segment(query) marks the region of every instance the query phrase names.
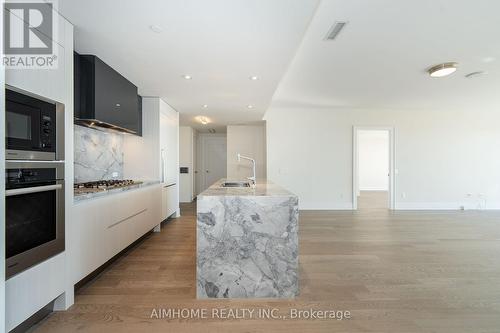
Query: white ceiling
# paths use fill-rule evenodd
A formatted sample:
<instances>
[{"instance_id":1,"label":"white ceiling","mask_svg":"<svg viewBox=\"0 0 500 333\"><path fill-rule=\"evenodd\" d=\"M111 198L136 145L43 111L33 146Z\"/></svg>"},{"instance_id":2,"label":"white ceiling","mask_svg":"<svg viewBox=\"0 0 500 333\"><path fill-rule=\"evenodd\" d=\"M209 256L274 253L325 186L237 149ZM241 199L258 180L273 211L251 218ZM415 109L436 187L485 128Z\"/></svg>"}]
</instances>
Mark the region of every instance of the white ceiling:
<instances>
[{"instance_id":1,"label":"white ceiling","mask_svg":"<svg viewBox=\"0 0 500 333\"><path fill-rule=\"evenodd\" d=\"M273 98L272 107L344 107L414 109L421 108L500 107L500 0L424 0L406 1L384 0L330 0L321 2L301 45L294 59ZM437 79L428 77L426 69L433 65L456 60L459 64L459 70L449 77ZM350 21L335 41L323 41L334 21ZM488 76L465 79L464 74L480 70L489 71Z\"/></svg>"},{"instance_id":2,"label":"white ceiling","mask_svg":"<svg viewBox=\"0 0 500 333\"><path fill-rule=\"evenodd\" d=\"M75 50L80 53L97 55L140 88L139 93L146 96L160 96L181 113L181 124L194 126L202 131L212 127L223 132L224 125L254 122L261 120L279 83L299 45L318 4L318 0L152 0L145 1L129 0L59 0L59 10L75 27ZM209 125L203 126L193 119L199 115L206 116L213 122ZM162 33L155 33L149 28L152 24L163 28ZM191 75L193 80L186 80L181 77L186 74ZM255 74L260 80L253 81L248 78ZM246 108L248 104L254 105L253 109Z\"/></svg>"}]
</instances>

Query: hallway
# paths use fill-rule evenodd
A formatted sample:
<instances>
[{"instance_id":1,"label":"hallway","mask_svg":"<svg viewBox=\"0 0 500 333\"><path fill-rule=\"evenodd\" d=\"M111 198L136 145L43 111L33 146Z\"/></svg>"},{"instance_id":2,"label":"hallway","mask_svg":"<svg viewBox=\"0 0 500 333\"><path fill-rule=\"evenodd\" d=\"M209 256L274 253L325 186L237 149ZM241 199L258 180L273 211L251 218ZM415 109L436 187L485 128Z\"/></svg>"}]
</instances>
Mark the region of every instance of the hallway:
<instances>
[{"instance_id":1,"label":"hallway","mask_svg":"<svg viewBox=\"0 0 500 333\"><path fill-rule=\"evenodd\" d=\"M360 195L358 198L358 209L378 209L387 210L389 205L388 200L388 191L360 191Z\"/></svg>"}]
</instances>

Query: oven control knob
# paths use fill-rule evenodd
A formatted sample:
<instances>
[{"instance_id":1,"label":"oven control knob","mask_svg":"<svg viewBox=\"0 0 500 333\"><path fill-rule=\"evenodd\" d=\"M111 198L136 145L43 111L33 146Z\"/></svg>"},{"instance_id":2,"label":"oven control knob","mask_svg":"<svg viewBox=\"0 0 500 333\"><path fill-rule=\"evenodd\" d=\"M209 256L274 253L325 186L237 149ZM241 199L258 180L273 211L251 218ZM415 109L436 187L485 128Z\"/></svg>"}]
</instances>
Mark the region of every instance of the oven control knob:
<instances>
[{"instance_id":1,"label":"oven control knob","mask_svg":"<svg viewBox=\"0 0 500 333\"><path fill-rule=\"evenodd\" d=\"M51 130L47 128L46 127L43 131L44 133L49 134L51 133Z\"/></svg>"}]
</instances>

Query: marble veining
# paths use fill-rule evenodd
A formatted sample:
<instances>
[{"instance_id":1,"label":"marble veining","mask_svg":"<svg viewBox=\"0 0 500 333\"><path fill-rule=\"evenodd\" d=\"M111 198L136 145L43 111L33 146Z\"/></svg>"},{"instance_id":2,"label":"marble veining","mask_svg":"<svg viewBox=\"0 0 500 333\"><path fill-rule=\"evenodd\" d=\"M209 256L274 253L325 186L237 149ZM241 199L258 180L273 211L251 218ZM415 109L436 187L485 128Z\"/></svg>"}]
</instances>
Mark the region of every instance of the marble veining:
<instances>
[{"instance_id":1,"label":"marble veining","mask_svg":"<svg viewBox=\"0 0 500 333\"><path fill-rule=\"evenodd\" d=\"M219 181L198 197L197 208L197 298L292 298L299 294L298 276L298 197L271 182L260 182L255 189L247 188L225 188L221 190Z\"/></svg>"},{"instance_id":2,"label":"marble veining","mask_svg":"<svg viewBox=\"0 0 500 333\"><path fill-rule=\"evenodd\" d=\"M124 139L122 134L105 132L85 127L75 125L74 132L74 179L75 183L109 179L115 178L119 179L123 179L123 143ZM113 173L118 174L113 178Z\"/></svg>"}]
</instances>

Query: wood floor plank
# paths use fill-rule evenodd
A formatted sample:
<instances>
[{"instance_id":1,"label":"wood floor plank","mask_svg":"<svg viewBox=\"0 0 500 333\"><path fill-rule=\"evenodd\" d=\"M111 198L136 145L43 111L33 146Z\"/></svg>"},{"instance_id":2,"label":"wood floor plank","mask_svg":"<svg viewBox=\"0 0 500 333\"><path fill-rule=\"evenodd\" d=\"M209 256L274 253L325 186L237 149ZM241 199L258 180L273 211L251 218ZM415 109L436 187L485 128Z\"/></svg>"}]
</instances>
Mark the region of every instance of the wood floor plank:
<instances>
[{"instance_id":1,"label":"wood floor plank","mask_svg":"<svg viewBox=\"0 0 500 333\"><path fill-rule=\"evenodd\" d=\"M196 300L195 267L196 225L195 204L183 204L181 217L163 226L162 233L153 233L78 292L74 305L68 311L54 313L32 330L39 333L73 332L284 332L500 332L500 212L392 212L382 209L365 209L358 212L342 211L302 211L300 215L300 296L292 300ZM288 314L291 309L350 310L352 318L348 320L317 319L313 320L267 320L255 318L242 320L202 319L150 319L152 308L170 308L210 309L227 308L278 309L281 314Z\"/></svg>"}]
</instances>

